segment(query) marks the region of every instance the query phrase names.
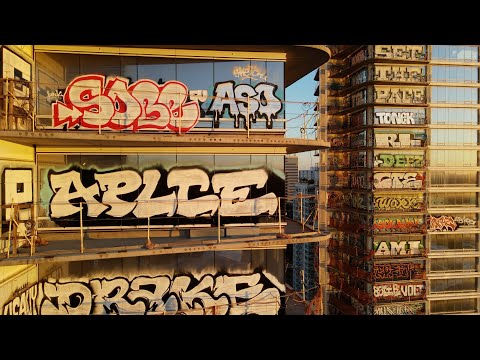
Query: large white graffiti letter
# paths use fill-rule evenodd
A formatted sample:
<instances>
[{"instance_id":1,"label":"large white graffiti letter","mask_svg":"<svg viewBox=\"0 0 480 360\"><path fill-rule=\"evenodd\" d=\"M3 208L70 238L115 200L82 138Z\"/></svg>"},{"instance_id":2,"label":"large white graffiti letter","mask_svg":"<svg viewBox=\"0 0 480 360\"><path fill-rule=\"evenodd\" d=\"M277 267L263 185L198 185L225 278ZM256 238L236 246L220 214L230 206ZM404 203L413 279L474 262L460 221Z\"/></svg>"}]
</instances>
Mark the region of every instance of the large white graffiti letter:
<instances>
[{"instance_id":1,"label":"large white graffiti letter","mask_svg":"<svg viewBox=\"0 0 480 360\"><path fill-rule=\"evenodd\" d=\"M212 184L214 191L218 193L223 188L220 194L221 200L220 214L223 216L245 216L258 215L267 212L272 215L277 209L277 204L276 195L272 192L258 198L246 200L250 190L249 185L256 185L256 188L263 188L268 180L268 173L263 169L249 170L237 172L215 174L212 179Z\"/></svg>"},{"instance_id":2,"label":"large white graffiti letter","mask_svg":"<svg viewBox=\"0 0 480 360\"><path fill-rule=\"evenodd\" d=\"M198 215L210 212L210 215L213 215L217 209L219 204L217 195L208 195L194 199L189 199L188 197L189 189L193 186L200 186L200 192L207 192L210 186L210 181L207 173L200 169L174 169L169 174L167 180L167 184L169 188L176 186L179 186L178 193L178 203L177 214L192 218Z\"/></svg>"},{"instance_id":3,"label":"large white graffiti letter","mask_svg":"<svg viewBox=\"0 0 480 360\"><path fill-rule=\"evenodd\" d=\"M78 77L71 82L65 91L64 100L66 107L61 104L53 104L54 120L58 117L58 121L54 122L55 126L70 119L71 124L81 121L81 125L88 128L95 128L105 126L113 116L115 112L114 105L111 99L107 96L102 95L105 78L103 75L85 75ZM73 109L69 115L67 109ZM58 111L57 106L62 106ZM77 119L73 119L76 115Z\"/></svg>"},{"instance_id":4,"label":"large white graffiti letter","mask_svg":"<svg viewBox=\"0 0 480 360\"><path fill-rule=\"evenodd\" d=\"M259 110L259 105L258 101L253 97L257 95L255 90L250 85L242 84L235 87L235 97L238 102L237 106L240 113L245 120L245 121L249 121L255 119L255 113ZM244 101L239 99L246 99Z\"/></svg>"},{"instance_id":5,"label":"large white graffiti letter","mask_svg":"<svg viewBox=\"0 0 480 360\"><path fill-rule=\"evenodd\" d=\"M266 83L260 83L254 88L258 95L254 97L258 100L260 105L258 110L259 116L264 116L267 121L266 127L271 129L273 125L273 121L281 110L282 106L281 100L276 97L274 93L278 86L272 84Z\"/></svg>"},{"instance_id":6,"label":"large white graffiti letter","mask_svg":"<svg viewBox=\"0 0 480 360\"><path fill-rule=\"evenodd\" d=\"M90 315L92 304L92 295L90 290L84 283L72 282L63 284L59 283L53 284L46 281L43 285L43 289L44 297L40 306L40 315Z\"/></svg>"},{"instance_id":7,"label":"large white graffiti letter","mask_svg":"<svg viewBox=\"0 0 480 360\"><path fill-rule=\"evenodd\" d=\"M145 314L146 308L144 302L138 302L132 306L127 300L127 296L126 295L129 290L129 282L123 278L117 278L110 280L104 279L93 279L89 282L93 293L93 310L92 314L110 314L141 315Z\"/></svg>"},{"instance_id":8,"label":"large white graffiti letter","mask_svg":"<svg viewBox=\"0 0 480 360\"><path fill-rule=\"evenodd\" d=\"M106 204L110 205L111 209L105 214L115 217L122 217L128 214L135 208L136 204L135 202L124 201L118 198L118 195L128 194L138 189L142 183L141 177L134 171L130 170L125 170L101 174L96 173L95 178L99 183L100 189L105 192L103 195L102 201Z\"/></svg>"},{"instance_id":9,"label":"large white graffiti letter","mask_svg":"<svg viewBox=\"0 0 480 360\"><path fill-rule=\"evenodd\" d=\"M151 198L160 180L161 176L160 171L152 169L144 171L143 176L143 183L145 186L143 190L137 198L137 205L133 213L138 218L148 218L157 215L166 214L170 217L174 215L177 205L175 192L172 192L171 194L155 198Z\"/></svg>"},{"instance_id":10,"label":"large white graffiti letter","mask_svg":"<svg viewBox=\"0 0 480 360\"><path fill-rule=\"evenodd\" d=\"M234 119L235 127L238 127L238 119L239 111L236 104L234 88L234 81L227 81L229 82L217 83L214 92L214 99L211 104L208 110L209 113L213 113L215 126L218 128L219 120L223 115L227 107L228 107L231 115Z\"/></svg>"},{"instance_id":11,"label":"large white graffiti letter","mask_svg":"<svg viewBox=\"0 0 480 360\"><path fill-rule=\"evenodd\" d=\"M62 174L50 174L50 186L55 194L52 198L50 204L51 218L59 218L68 216L76 213L80 211L80 208L79 204L72 205L69 200L82 198L87 203L88 209L87 217L96 217L108 208L108 207L98 202L94 197L95 195L99 195L99 189L97 184L93 184L89 188L85 188L82 183L79 172L72 170ZM76 192L69 192L72 185L75 188Z\"/></svg>"},{"instance_id":12,"label":"large white graffiti letter","mask_svg":"<svg viewBox=\"0 0 480 360\"><path fill-rule=\"evenodd\" d=\"M142 112L140 104L135 97L134 98L127 89L129 79L118 77L108 77L106 81L105 90L106 88L105 95L112 99L114 105L115 115L110 119L109 127L116 130L125 129L131 126L140 116Z\"/></svg>"},{"instance_id":13,"label":"large white graffiti letter","mask_svg":"<svg viewBox=\"0 0 480 360\"><path fill-rule=\"evenodd\" d=\"M217 278L214 296L218 296L223 293L228 294L232 302L229 314L234 315L259 314L266 315L276 315L280 307L280 292L276 287L268 288L263 291L264 285L259 282L261 274L257 273L252 275L242 276L222 276ZM239 290L239 284L246 285ZM247 301L239 302L236 299L243 299Z\"/></svg>"},{"instance_id":14,"label":"large white graffiti letter","mask_svg":"<svg viewBox=\"0 0 480 360\"><path fill-rule=\"evenodd\" d=\"M200 114L200 109L197 101L186 102L188 95L188 88L182 83L175 81L167 81L161 90L159 98L159 102L166 104L169 108L171 113L171 117L168 128L175 132L186 132L188 131L197 124Z\"/></svg>"},{"instance_id":15,"label":"large white graffiti letter","mask_svg":"<svg viewBox=\"0 0 480 360\"><path fill-rule=\"evenodd\" d=\"M219 299L215 300L211 295L214 288L214 278L210 275L205 275L196 286L187 291L188 288L191 283L191 279L186 276L182 276L175 278L170 290L171 295L169 301L173 302L174 298L177 298L179 302L179 310L183 310L183 313L189 315L209 315L213 314L222 315L227 313L229 301L227 296L224 294L219 294Z\"/></svg>"},{"instance_id":16,"label":"large white graffiti letter","mask_svg":"<svg viewBox=\"0 0 480 360\"><path fill-rule=\"evenodd\" d=\"M160 90L157 84L150 80L139 80L130 86L129 90L134 98L142 105L142 114L138 120L138 129L164 129L169 124L171 113L168 107L163 103L159 102Z\"/></svg>"},{"instance_id":17,"label":"large white graffiti letter","mask_svg":"<svg viewBox=\"0 0 480 360\"><path fill-rule=\"evenodd\" d=\"M141 276L134 279L131 283L131 290L128 295L128 299L130 299L132 303L139 301L145 304L147 314L165 314L165 304L162 299L162 298L168 291L170 284L170 278L163 276L158 276L153 278L145 276ZM155 290L150 291L151 287Z\"/></svg>"}]
</instances>

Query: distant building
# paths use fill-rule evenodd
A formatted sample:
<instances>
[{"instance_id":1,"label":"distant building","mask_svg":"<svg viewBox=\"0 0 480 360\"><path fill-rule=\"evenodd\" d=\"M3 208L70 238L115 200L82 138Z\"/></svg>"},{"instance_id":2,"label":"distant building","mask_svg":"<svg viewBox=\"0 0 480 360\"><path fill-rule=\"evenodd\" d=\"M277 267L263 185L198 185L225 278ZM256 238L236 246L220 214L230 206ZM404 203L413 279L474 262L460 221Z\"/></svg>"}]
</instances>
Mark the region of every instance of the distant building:
<instances>
[{"instance_id":1,"label":"distant building","mask_svg":"<svg viewBox=\"0 0 480 360\"><path fill-rule=\"evenodd\" d=\"M313 183L318 189L319 183L319 169L318 165L316 166L312 166L310 169L306 170L299 170L299 181L306 180L313 181Z\"/></svg>"},{"instance_id":2,"label":"distant building","mask_svg":"<svg viewBox=\"0 0 480 360\"><path fill-rule=\"evenodd\" d=\"M414 314L478 314L480 310L479 264L480 208L479 75L480 61L478 45L418 45L331 45L332 59L328 65L328 139L332 145L328 152L328 207L332 236L329 246L329 281L332 290L328 298L327 314L409 315Z\"/></svg>"},{"instance_id":3,"label":"distant building","mask_svg":"<svg viewBox=\"0 0 480 360\"><path fill-rule=\"evenodd\" d=\"M299 180L298 159L299 160L297 156L285 156L285 173L286 191L286 195L289 200L295 195L295 186Z\"/></svg>"}]
</instances>

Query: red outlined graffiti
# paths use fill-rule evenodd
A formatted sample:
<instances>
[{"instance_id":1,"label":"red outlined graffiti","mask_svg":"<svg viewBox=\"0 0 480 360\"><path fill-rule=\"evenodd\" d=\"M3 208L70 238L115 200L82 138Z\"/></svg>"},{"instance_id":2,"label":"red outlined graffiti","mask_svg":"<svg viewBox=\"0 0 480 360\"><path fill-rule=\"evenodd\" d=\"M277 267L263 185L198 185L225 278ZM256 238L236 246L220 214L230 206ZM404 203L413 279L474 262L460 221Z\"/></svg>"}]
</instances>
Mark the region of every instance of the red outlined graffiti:
<instances>
[{"instance_id":1,"label":"red outlined graffiti","mask_svg":"<svg viewBox=\"0 0 480 360\"><path fill-rule=\"evenodd\" d=\"M129 80L121 77L106 77L104 75L91 74L80 76L72 80L66 89L63 98L63 102L58 101L52 104L53 123L54 127L64 126L68 129L73 128L77 129L81 127L88 129L131 130L135 132L141 130L161 130L168 129L174 132L186 132L196 125L200 116L199 99L189 100L189 92L186 85L178 81L169 81L160 85L150 80L139 80L129 85Z\"/></svg>"},{"instance_id":2,"label":"red outlined graffiti","mask_svg":"<svg viewBox=\"0 0 480 360\"><path fill-rule=\"evenodd\" d=\"M416 278L422 278L424 275L424 270L421 264L417 263L398 263L394 264L375 264L373 270L373 281L396 280L408 280Z\"/></svg>"},{"instance_id":3,"label":"red outlined graffiti","mask_svg":"<svg viewBox=\"0 0 480 360\"><path fill-rule=\"evenodd\" d=\"M443 215L439 217L437 217L429 216L428 221L427 219L428 225L428 230L431 231L454 231L456 230L458 226L453 217L451 216L447 216Z\"/></svg>"},{"instance_id":4,"label":"red outlined graffiti","mask_svg":"<svg viewBox=\"0 0 480 360\"><path fill-rule=\"evenodd\" d=\"M407 233L418 232L422 231L424 227L424 223L423 218L415 217L405 217L401 218L378 218L374 219L373 228L374 233Z\"/></svg>"}]
</instances>

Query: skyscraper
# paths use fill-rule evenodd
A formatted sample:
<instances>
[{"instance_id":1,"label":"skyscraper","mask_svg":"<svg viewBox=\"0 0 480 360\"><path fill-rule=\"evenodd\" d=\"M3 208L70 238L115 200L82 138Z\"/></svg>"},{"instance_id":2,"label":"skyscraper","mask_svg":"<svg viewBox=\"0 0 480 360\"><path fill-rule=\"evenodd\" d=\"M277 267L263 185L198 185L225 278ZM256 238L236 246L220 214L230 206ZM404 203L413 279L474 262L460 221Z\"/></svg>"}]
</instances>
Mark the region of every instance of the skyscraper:
<instances>
[{"instance_id":1,"label":"skyscraper","mask_svg":"<svg viewBox=\"0 0 480 360\"><path fill-rule=\"evenodd\" d=\"M328 152L328 196L329 224L333 232L329 247L329 280L331 287L327 310L328 314L450 314L479 312L478 257L479 170L478 115L479 107L478 46L442 45L371 45L355 46L331 45L332 58L328 65L328 131L331 148Z\"/></svg>"},{"instance_id":2,"label":"skyscraper","mask_svg":"<svg viewBox=\"0 0 480 360\"><path fill-rule=\"evenodd\" d=\"M327 61L331 53L326 46L262 45L197 45L126 45L122 46L70 45L2 45L0 49L2 72L0 83L0 174L0 314L282 314L285 309L284 253L287 244L328 241L328 234L320 232L302 233L297 224L293 236L284 236L288 222L285 217L285 155L313 151L329 146L325 139L286 138L285 88Z\"/></svg>"}]
</instances>

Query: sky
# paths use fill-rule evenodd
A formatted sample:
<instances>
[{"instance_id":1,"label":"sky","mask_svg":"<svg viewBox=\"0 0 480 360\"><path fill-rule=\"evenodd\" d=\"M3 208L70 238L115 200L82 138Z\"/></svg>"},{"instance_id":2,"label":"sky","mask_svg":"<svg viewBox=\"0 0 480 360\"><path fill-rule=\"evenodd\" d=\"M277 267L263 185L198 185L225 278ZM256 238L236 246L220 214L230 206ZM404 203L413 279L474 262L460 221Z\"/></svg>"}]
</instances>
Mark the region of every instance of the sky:
<instances>
[{"instance_id":1,"label":"sky","mask_svg":"<svg viewBox=\"0 0 480 360\"><path fill-rule=\"evenodd\" d=\"M290 137L301 138L302 136L300 129L303 125L304 117L300 115L306 111L306 107L301 103L306 102L316 102L318 98L314 95L318 82L313 79L317 70L316 69L286 88L286 92L285 96L286 102L285 109L286 111L287 127L286 137ZM298 153L297 155L299 159L299 170L307 170L318 163L318 157L315 157L313 151L309 152ZM312 134L312 130L307 130L307 134L310 134L308 138L314 138L314 134ZM315 120L309 123L308 127L312 128ZM310 109L307 114L313 114L313 109ZM307 115L305 119L308 120L311 116ZM298 116L298 118L293 119Z\"/></svg>"}]
</instances>

